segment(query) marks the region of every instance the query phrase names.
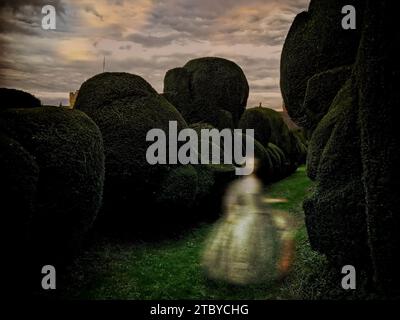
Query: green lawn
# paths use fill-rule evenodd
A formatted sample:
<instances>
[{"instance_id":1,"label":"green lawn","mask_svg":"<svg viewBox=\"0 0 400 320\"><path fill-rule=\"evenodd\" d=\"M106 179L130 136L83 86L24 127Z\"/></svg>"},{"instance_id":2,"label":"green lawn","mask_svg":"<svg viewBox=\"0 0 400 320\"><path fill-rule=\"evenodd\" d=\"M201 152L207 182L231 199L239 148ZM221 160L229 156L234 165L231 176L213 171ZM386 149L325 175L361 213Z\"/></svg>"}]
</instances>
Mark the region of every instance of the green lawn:
<instances>
[{"instance_id":1,"label":"green lawn","mask_svg":"<svg viewBox=\"0 0 400 320\"><path fill-rule=\"evenodd\" d=\"M304 166L291 176L281 181L266 187L266 196L273 198L285 198L289 202L272 205L274 208L288 211L297 221L298 228L296 236L296 258L292 273L284 282L277 282L254 286L239 287L211 281L205 277L199 264L203 243L212 226L208 224L202 224L188 231L177 239L166 240L155 243L119 242L103 239L84 252L69 269L68 287L60 288L64 298L83 299L283 299L318 298L325 286L318 276L327 267L324 258L312 251L309 246L303 221L302 202L312 186L311 182L306 176ZM310 288L310 280L313 284Z\"/></svg>"}]
</instances>

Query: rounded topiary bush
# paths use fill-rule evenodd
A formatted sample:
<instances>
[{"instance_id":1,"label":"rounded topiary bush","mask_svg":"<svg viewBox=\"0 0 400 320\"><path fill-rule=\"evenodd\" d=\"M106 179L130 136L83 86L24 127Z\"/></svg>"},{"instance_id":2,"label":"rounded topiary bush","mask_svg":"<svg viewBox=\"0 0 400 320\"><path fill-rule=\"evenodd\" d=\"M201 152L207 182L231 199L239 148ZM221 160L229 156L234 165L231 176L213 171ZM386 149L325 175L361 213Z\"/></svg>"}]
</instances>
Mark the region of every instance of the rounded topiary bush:
<instances>
[{"instance_id":1,"label":"rounded topiary bush","mask_svg":"<svg viewBox=\"0 0 400 320\"><path fill-rule=\"evenodd\" d=\"M307 174L312 180L316 180L322 154L326 144L331 136L333 130L341 114L351 107L352 100L351 93L351 81L349 80L338 93L333 102L328 112L318 125L314 131L309 143L307 158Z\"/></svg>"},{"instance_id":2,"label":"rounded topiary bush","mask_svg":"<svg viewBox=\"0 0 400 320\"><path fill-rule=\"evenodd\" d=\"M268 144L271 143L279 147L287 156L291 154L292 149L290 131L279 112L268 108L260 107L247 109L243 115L240 124L240 129L255 129L255 138L265 146L263 147L268 147Z\"/></svg>"},{"instance_id":3,"label":"rounded topiary bush","mask_svg":"<svg viewBox=\"0 0 400 320\"><path fill-rule=\"evenodd\" d=\"M168 71L167 72L164 79L164 89L163 96L172 104L177 108L187 122L191 124L201 121L205 121L207 119L201 119L201 116L194 114L197 112L192 105L192 101L190 83L190 73L184 68L175 68ZM192 120L196 118L201 120ZM211 112L213 110L206 110Z\"/></svg>"},{"instance_id":4,"label":"rounded topiary bush","mask_svg":"<svg viewBox=\"0 0 400 320\"><path fill-rule=\"evenodd\" d=\"M222 175L227 175L233 170L228 170L228 166L220 165L185 165L172 169L161 182L159 190L157 192L156 200L160 210L169 214L164 214L159 221L163 221L162 228L168 225L172 228L177 226L181 226L187 223L212 218L217 218L220 214L220 208L222 195L228 181L223 181Z\"/></svg>"},{"instance_id":5,"label":"rounded topiary bush","mask_svg":"<svg viewBox=\"0 0 400 320\"><path fill-rule=\"evenodd\" d=\"M31 94L20 90L4 88L0 88L0 102L2 106L0 109L0 111L6 108L32 108L41 106L41 101Z\"/></svg>"},{"instance_id":6,"label":"rounded topiary bush","mask_svg":"<svg viewBox=\"0 0 400 320\"><path fill-rule=\"evenodd\" d=\"M190 128L196 131L198 138L198 160L200 164L201 162L202 152L206 152L206 150L203 150L203 144L205 144L209 150L210 160L210 164L212 161L211 153L214 149L218 160L219 156L220 162L219 166L224 166L224 142L223 138L216 140L210 138L207 142L202 135L202 130L208 130L206 131L215 130L219 130L210 124L206 123L196 123L191 125L190 124ZM216 142L220 143L218 146Z\"/></svg>"},{"instance_id":7,"label":"rounded topiary bush","mask_svg":"<svg viewBox=\"0 0 400 320\"><path fill-rule=\"evenodd\" d=\"M281 114L274 110L266 108L264 108L267 115L270 120L271 128L271 136L269 142L279 147L284 153L288 157L290 156L292 148L290 135L290 131L286 124L283 120ZM289 161L292 159L288 159Z\"/></svg>"},{"instance_id":8,"label":"rounded topiary bush","mask_svg":"<svg viewBox=\"0 0 400 320\"><path fill-rule=\"evenodd\" d=\"M339 87L330 82L329 91L317 89L323 97L318 97L309 90L308 98L316 97L325 103L321 105L312 103L313 99L308 99L307 104L304 103L308 82L312 77L328 70L343 66L352 65L355 61L361 33L359 27L355 30L344 30L340 22L343 17L341 10L346 5L354 5L357 9L357 24L362 23L364 1L358 0L339 0L337 1L311 1L308 11L298 14L293 22L285 41L282 52L281 63L281 88L285 105L291 118L302 127L315 127L316 123L308 117L308 110L313 114L319 114L323 115L329 105L329 100L336 95L331 89L340 89L340 84L344 84L343 78L336 75L325 77L327 81L338 81ZM313 87L313 83L318 86L322 83L316 78L309 88Z\"/></svg>"},{"instance_id":9,"label":"rounded topiary bush","mask_svg":"<svg viewBox=\"0 0 400 320\"><path fill-rule=\"evenodd\" d=\"M400 245L398 233L400 222L398 213L399 203L399 137L397 133L400 63L396 53L399 40L395 26L398 18L393 1L311 1L309 13L303 13L297 17L283 49L282 62L282 89L289 111L300 118L305 116L310 128L317 125L309 144L308 163L308 175L316 181L314 192L304 203L307 230L312 247L325 254L338 271L344 265L354 265L357 271L357 297L389 298L398 297L400 284L398 256ZM357 7L357 30L350 32L346 36L337 21L340 17L340 8L347 3ZM330 69L339 66L353 63L351 75L346 75L347 70ZM309 78L304 104L303 99L306 78ZM314 72L321 67L332 70ZM359 34L362 29L362 36L359 44ZM343 87L339 84L348 79ZM311 59L313 64L305 63ZM333 103L328 103L333 96Z\"/></svg>"},{"instance_id":10,"label":"rounded topiary bush","mask_svg":"<svg viewBox=\"0 0 400 320\"><path fill-rule=\"evenodd\" d=\"M267 154L273 157L272 161L274 169L275 178L282 177L291 173L301 164L304 163L305 157L305 147L301 142L289 129L279 112L268 108L258 107L255 108L247 109L244 113L239 123L240 129L254 129L256 139L261 142L264 147L268 150L270 142L273 146L277 146L280 150L270 150ZM271 155L271 153L275 153L275 155Z\"/></svg>"},{"instance_id":11,"label":"rounded topiary bush","mask_svg":"<svg viewBox=\"0 0 400 320\"><path fill-rule=\"evenodd\" d=\"M268 146L271 136L272 130L270 121L269 116L269 112L264 108L259 107L255 108L247 109L243 114L239 122L239 128L244 130L245 129L254 129L255 139L257 140L265 146Z\"/></svg>"},{"instance_id":12,"label":"rounded topiary bush","mask_svg":"<svg viewBox=\"0 0 400 320\"><path fill-rule=\"evenodd\" d=\"M32 219L29 229L35 249L35 256L46 258L46 263L50 263L73 252L86 232L92 226L101 205L104 173L104 156L102 140L99 129L90 118L80 111L61 108L47 107L26 109L6 109L0 115L0 126L7 136L18 144L8 142L9 149L5 154L8 159L8 179L16 182L12 188L17 188L11 193L22 201L19 205L26 207L32 207ZM16 158L11 164L10 157Z\"/></svg>"},{"instance_id":13,"label":"rounded topiary bush","mask_svg":"<svg viewBox=\"0 0 400 320\"><path fill-rule=\"evenodd\" d=\"M153 225L152 231L158 228L164 229L174 229L187 226L186 224L201 221L213 221L221 215L221 209L222 199L228 184L236 178L233 166L223 165L200 165L185 165L172 170L161 183L159 191L157 191L157 208L163 213L158 220L157 224Z\"/></svg>"},{"instance_id":14,"label":"rounded topiary bush","mask_svg":"<svg viewBox=\"0 0 400 320\"><path fill-rule=\"evenodd\" d=\"M308 81L304 99L303 108L304 115L307 120L305 124L308 130L314 130L317 125L328 111L331 105L333 100L338 92L349 78L351 74L352 66L342 66L337 68L331 69L315 75L311 77Z\"/></svg>"},{"instance_id":15,"label":"rounded topiary bush","mask_svg":"<svg viewBox=\"0 0 400 320\"><path fill-rule=\"evenodd\" d=\"M324 146L323 144L317 172L317 182L314 192L304 203L307 230L312 247L327 256L329 260L339 266L350 264L361 270L369 265L365 208L365 196L361 179L362 169L360 154L360 136L358 130L358 108L354 92L354 86L349 82L346 88L339 93L335 103L344 107L338 115L332 130L327 126L329 138ZM336 107L329 112L337 112ZM318 138L314 135L313 139ZM325 140L324 136L320 137Z\"/></svg>"},{"instance_id":16,"label":"rounded topiary bush","mask_svg":"<svg viewBox=\"0 0 400 320\"><path fill-rule=\"evenodd\" d=\"M249 88L247 80L241 68L233 62L225 59L213 57L208 57L191 60L182 68L178 68L168 71L164 80L164 95L170 102L176 106L188 123L208 122L218 128L221 123L221 115L218 110L224 110L230 113L233 120L233 124L237 124L246 106L249 92ZM226 119L221 124L225 124Z\"/></svg>"},{"instance_id":17,"label":"rounded topiary bush","mask_svg":"<svg viewBox=\"0 0 400 320\"><path fill-rule=\"evenodd\" d=\"M157 194L156 199L157 203L161 204L167 211L173 213L173 211L181 209L188 209L194 206L195 201L198 189L198 177L197 172L192 165L185 165L172 169L161 182Z\"/></svg>"},{"instance_id":18,"label":"rounded topiary bush","mask_svg":"<svg viewBox=\"0 0 400 320\"><path fill-rule=\"evenodd\" d=\"M226 165L203 165L185 165L173 169L167 174L165 179L161 182L156 199L159 209L169 213L160 218L163 222L163 229L166 224L181 225L190 222L212 218L217 218L221 212L221 200L227 184L234 178L234 167Z\"/></svg>"},{"instance_id":19,"label":"rounded topiary bush","mask_svg":"<svg viewBox=\"0 0 400 320\"><path fill-rule=\"evenodd\" d=\"M146 140L147 133L152 129L161 129L168 135L170 121L177 121L177 131L187 127L186 123L178 111L164 98L156 93L146 81L136 75L106 73L87 80L81 87L76 104L77 108L87 113L95 122L101 130L104 142L106 169L106 183L104 193L104 217L107 228L115 223L114 227L140 228L145 224L154 222L154 216L162 214L150 208L155 201L156 193L159 189L159 184L176 165L150 165L146 158L147 148L154 143ZM93 95L92 88L104 88L105 92L111 93L106 97ZM153 213L145 215L141 213L139 207L146 205ZM114 94L121 91L120 86L125 87L125 83L129 84L123 94Z\"/></svg>"},{"instance_id":20,"label":"rounded topiary bush","mask_svg":"<svg viewBox=\"0 0 400 320\"><path fill-rule=\"evenodd\" d=\"M144 97L157 95L156 91L151 86L151 85L142 78L136 75L125 73L101 73L84 82L79 90L75 105L75 108L82 109L87 113L92 113L105 106L108 106L111 102L128 97L140 98Z\"/></svg>"}]
</instances>

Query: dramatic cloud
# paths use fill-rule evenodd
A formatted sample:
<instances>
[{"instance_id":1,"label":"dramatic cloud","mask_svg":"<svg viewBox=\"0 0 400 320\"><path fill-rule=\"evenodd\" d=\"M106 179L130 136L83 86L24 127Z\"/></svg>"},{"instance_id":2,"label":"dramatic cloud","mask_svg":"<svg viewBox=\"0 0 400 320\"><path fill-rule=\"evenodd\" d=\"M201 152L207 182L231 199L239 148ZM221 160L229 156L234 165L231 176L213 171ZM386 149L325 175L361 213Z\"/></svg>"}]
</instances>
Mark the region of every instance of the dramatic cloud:
<instances>
[{"instance_id":1,"label":"dramatic cloud","mask_svg":"<svg viewBox=\"0 0 400 320\"><path fill-rule=\"evenodd\" d=\"M143 76L158 90L162 92L164 75L168 69L184 65L188 60L203 56L219 56L233 60L242 67L249 81L251 91L248 106L259 104L279 108L282 100L279 87L279 63L283 42L295 15L308 7L308 0L125 0L32 0L28 1L4 0L0 4L0 86L19 88L36 94L46 104L68 104L68 92L78 89L84 80L102 71L104 56L106 60L106 70L130 72ZM41 7L51 3L57 10L57 29L50 31L41 29Z\"/></svg>"}]
</instances>

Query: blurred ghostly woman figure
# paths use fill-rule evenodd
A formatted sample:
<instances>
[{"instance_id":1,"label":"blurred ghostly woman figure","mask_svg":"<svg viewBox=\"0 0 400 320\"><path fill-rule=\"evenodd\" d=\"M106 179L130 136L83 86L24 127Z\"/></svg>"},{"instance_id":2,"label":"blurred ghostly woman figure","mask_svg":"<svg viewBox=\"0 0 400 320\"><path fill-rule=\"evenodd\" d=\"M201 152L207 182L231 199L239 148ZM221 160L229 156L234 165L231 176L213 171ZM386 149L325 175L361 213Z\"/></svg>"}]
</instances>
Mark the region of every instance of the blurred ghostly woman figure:
<instances>
[{"instance_id":1,"label":"blurred ghostly woman figure","mask_svg":"<svg viewBox=\"0 0 400 320\"><path fill-rule=\"evenodd\" d=\"M239 179L231 184L227 190L224 200L224 215L213 229L206 242L202 264L209 278L242 285L266 282L281 277L286 270L286 265L290 264L290 258L286 253L282 255L282 240L289 236L283 232L287 226L282 214L276 222L271 212L263 203L262 184L256 175L257 167L254 174Z\"/></svg>"}]
</instances>

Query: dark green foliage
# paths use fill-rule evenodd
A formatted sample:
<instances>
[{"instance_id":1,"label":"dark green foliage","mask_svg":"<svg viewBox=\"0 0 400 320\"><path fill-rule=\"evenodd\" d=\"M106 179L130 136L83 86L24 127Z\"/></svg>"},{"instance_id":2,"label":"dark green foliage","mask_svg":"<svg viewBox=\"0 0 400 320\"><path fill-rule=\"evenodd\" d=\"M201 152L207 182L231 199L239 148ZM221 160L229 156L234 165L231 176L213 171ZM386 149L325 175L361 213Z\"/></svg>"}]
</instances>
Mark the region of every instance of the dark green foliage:
<instances>
[{"instance_id":1,"label":"dark green foliage","mask_svg":"<svg viewBox=\"0 0 400 320\"><path fill-rule=\"evenodd\" d=\"M273 180L274 170L271 160L266 148L256 139L254 139L249 136L245 134L242 134L242 154L245 155L246 153L246 139L250 140L254 146L254 156L256 160L256 165L255 172L258 177L265 183L269 183Z\"/></svg>"},{"instance_id":2,"label":"dark green foliage","mask_svg":"<svg viewBox=\"0 0 400 320\"><path fill-rule=\"evenodd\" d=\"M197 187L196 201L195 205L192 209L198 218L202 220L210 218L214 219L220 216L221 213L222 199L227 186L230 182L236 178L235 173L235 167L232 165L196 165L195 168L198 176Z\"/></svg>"},{"instance_id":3,"label":"dark green foliage","mask_svg":"<svg viewBox=\"0 0 400 320\"><path fill-rule=\"evenodd\" d=\"M310 4L310 11L297 17L288 36L282 57L282 89L288 109L298 122L304 121L311 127L318 122L310 142L307 163L309 176L317 182L315 192L304 204L308 232L312 247L326 254L329 260L337 265L351 264L362 270L365 283L372 282L386 294L398 295L400 282L398 256L400 245L399 229L400 220L395 212L399 212L399 149L400 145L396 125L400 96L399 83L400 65L397 54L400 45L395 5L389 1L367 1L366 11L363 3L357 3L357 29L362 31L361 43L358 35L348 33L349 39L330 25L330 8L341 7L341 2L315 1ZM347 76L349 79L330 105L328 113L319 121L335 92ZM353 64L350 77L345 69L325 70L344 65ZM305 63L305 56L312 64ZM324 31L327 25L331 30ZM352 37L352 41L344 45Z\"/></svg>"},{"instance_id":4,"label":"dark green foliage","mask_svg":"<svg viewBox=\"0 0 400 320\"><path fill-rule=\"evenodd\" d=\"M400 250L400 166L400 138L398 132L398 111L400 103L400 64L398 54L400 46L400 41L398 29L398 10L394 1L368 1L367 9L365 15L367 19L362 38L355 73L359 95L359 120L361 132L361 155L364 169L363 178L366 200L366 216L368 227L370 247L374 270L374 278L378 287L391 297L400 294L399 254Z\"/></svg>"},{"instance_id":5,"label":"dark green foliage","mask_svg":"<svg viewBox=\"0 0 400 320\"><path fill-rule=\"evenodd\" d=\"M266 149L269 155L274 169L273 168L272 180L278 180L286 176L287 174L287 159L284 153L279 147L272 143L269 143L267 149Z\"/></svg>"},{"instance_id":6,"label":"dark green foliage","mask_svg":"<svg viewBox=\"0 0 400 320\"><path fill-rule=\"evenodd\" d=\"M184 219L203 218L211 215L216 216L220 213L218 206L219 198L216 192L219 193L218 187L223 187L229 180L234 178L234 167L227 165L185 165L172 170L161 183L160 189L157 193L157 201L165 208L168 204L172 204L171 208L175 210L190 210L184 212ZM220 179L224 175L231 178L226 180ZM214 206L215 210L210 210L209 204ZM209 212L199 211L205 209ZM216 185L218 180L219 186ZM198 216L193 216L194 213Z\"/></svg>"},{"instance_id":7,"label":"dark green foliage","mask_svg":"<svg viewBox=\"0 0 400 320\"><path fill-rule=\"evenodd\" d=\"M217 218L221 213L221 200L228 183L235 179L234 165L185 165L171 170L161 182L159 189L156 193L156 201L159 208L162 212L168 212L168 215L164 215L160 217L160 221L164 221L163 228L168 224L179 224L212 218L213 219Z\"/></svg>"},{"instance_id":8,"label":"dark green foliage","mask_svg":"<svg viewBox=\"0 0 400 320\"><path fill-rule=\"evenodd\" d=\"M306 163L307 151L307 147L304 143L301 136L296 132L292 131L290 131L291 146L291 153L288 157L293 160L291 165L294 169L298 167L299 165L304 164Z\"/></svg>"},{"instance_id":9,"label":"dark green foliage","mask_svg":"<svg viewBox=\"0 0 400 320\"><path fill-rule=\"evenodd\" d=\"M163 96L173 105L177 108L182 115L185 120L190 124L197 122L190 119L196 118L200 118L199 122L200 121L205 121L205 119L201 119L201 117L196 114L197 110L193 110L190 83L190 75L188 71L184 68L177 68L167 71L164 80L164 91ZM212 110L206 110L208 112Z\"/></svg>"},{"instance_id":10,"label":"dark green foliage","mask_svg":"<svg viewBox=\"0 0 400 320\"><path fill-rule=\"evenodd\" d=\"M309 237L312 247L327 255L328 259L339 266L348 264L356 266L357 270L365 269L368 264L368 253L365 213L364 192L361 180L362 171L361 166L359 129L357 123L357 113L358 109L354 85L348 81L347 88L340 92L336 104L345 106L337 117L336 122L321 155L317 172L317 184L313 195L305 201L304 206ZM335 107L330 112L336 112ZM329 131L330 127L324 128Z\"/></svg>"},{"instance_id":11,"label":"dark green foliage","mask_svg":"<svg viewBox=\"0 0 400 320\"><path fill-rule=\"evenodd\" d=\"M308 149L308 145L309 143L307 138L306 137L305 130L303 129L299 129L295 130L291 130L290 133L291 137L292 153L293 153L292 157L297 160L297 166L301 164L305 164L306 162L307 155Z\"/></svg>"},{"instance_id":12,"label":"dark green foliage","mask_svg":"<svg viewBox=\"0 0 400 320\"><path fill-rule=\"evenodd\" d=\"M99 109L106 107L115 100L122 100L129 97L136 99L157 95L156 91L141 77L132 74L124 73L101 73L84 82L81 87L78 94L75 105L75 108L84 110L87 113L95 112Z\"/></svg>"},{"instance_id":13,"label":"dark green foliage","mask_svg":"<svg viewBox=\"0 0 400 320\"><path fill-rule=\"evenodd\" d=\"M194 101L206 100L209 105L214 105L214 108L226 110L231 113L235 123L237 123L246 106L249 92L249 87L245 76L241 68L233 62L225 59L212 57L208 58L201 58L190 61L183 67L191 73L192 94L194 94Z\"/></svg>"},{"instance_id":14,"label":"dark green foliage","mask_svg":"<svg viewBox=\"0 0 400 320\"><path fill-rule=\"evenodd\" d=\"M198 191L198 182L199 178L196 169L191 165L185 165L174 169L169 172L165 179L161 181L159 188L156 194L156 201L164 211L170 213L164 217L169 220L173 220L172 214L181 219L186 219L190 218L191 213L189 210L194 207L196 198ZM207 186L211 189L212 186Z\"/></svg>"},{"instance_id":15,"label":"dark green foliage","mask_svg":"<svg viewBox=\"0 0 400 320\"><path fill-rule=\"evenodd\" d=\"M4 88L0 88L0 103L2 107L0 107L0 111L6 108L32 108L41 106L41 101L31 94L20 90Z\"/></svg>"},{"instance_id":16,"label":"dark green foliage","mask_svg":"<svg viewBox=\"0 0 400 320\"><path fill-rule=\"evenodd\" d=\"M212 148L216 148L218 150L220 157L220 164L216 164L204 165L215 173L217 176L222 174L222 177L227 176L225 177L228 181L231 180L231 174L235 168L233 164L224 164L224 140L222 137L219 143L219 148L210 138L208 145L209 149L211 153ZM195 130L199 138L199 143L198 147L199 153L199 163L201 163L201 155L202 149L201 145L203 141L201 133L202 130L219 130L207 123L196 123L189 126ZM230 131L229 133L231 136L232 134Z\"/></svg>"},{"instance_id":17,"label":"dark green foliage","mask_svg":"<svg viewBox=\"0 0 400 320\"><path fill-rule=\"evenodd\" d=\"M225 59L212 57L190 60L183 68L178 68L168 71L164 80L164 95L182 114L188 123L207 122L218 128L222 128L231 125L231 121L227 114L223 115L218 111L223 110L230 112L234 125L236 125L246 106L249 90L247 80L241 68L233 62Z\"/></svg>"},{"instance_id":18,"label":"dark green foliage","mask_svg":"<svg viewBox=\"0 0 400 320\"><path fill-rule=\"evenodd\" d=\"M215 127L208 123L193 123L195 124L191 124L189 127L195 130L199 138L200 136L201 138L201 130L203 129L210 130L215 129Z\"/></svg>"},{"instance_id":19,"label":"dark green foliage","mask_svg":"<svg viewBox=\"0 0 400 320\"><path fill-rule=\"evenodd\" d=\"M333 100L337 93L343 86L346 81L350 76L352 68L351 66L344 66L322 72L311 77L308 81L303 106L303 111L302 111L307 119L307 128L313 130L327 112Z\"/></svg>"},{"instance_id":20,"label":"dark green foliage","mask_svg":"<svg viewBox=\"0 0 400 320\"><path fill-rule=\"evenodd\" d=\"M224 110L220 110L218 111L216 127L217 128L220 130L227 129L225 128L232 129L234 128L234 122L232 114L228 111Z\"/></svg>"},{"instance_id":21,"label":"dark green foliage","mask_svg":"<svg viewBox=\"0 0 400 320\"><path fill-rule=\"evenodd\" d=\"M256 159L258 159L260 167L260 176L264 179L268 180L271 175L271 169L272 171L270 160L265 148L260 142L243 133L241 134L242 140L242 155L245 156L246 152L246 138L250 140L254 145L254 154ZM223 164L219 165L212 165L216 174L225 174L234 170L235 167L232 165L226 165ZM210 130L215 128L209 124L205 123L197 123L190 126L192 128L196 131L199 136L201 136L201 130L204 129ZM222 138L220 142L221 150L220 148L221 158L221 163L223 163L224 155L224 141ZM232 180L229 177L228 180Z\"/></svg>"},{"instance_id":22,"label":"dark green foliage","mask_svg":"<svg viewBox=\"0 0 400 320\"><path fill-rule=\"evenodd\" d=\"M254 129L255 139L262 143L266 147L267 147L271 137L271 132L272 132L270 119L269 117L270 115L267 108L262 108L258 107L256 108L251 108L246 110L243 114L239 122L239 128L243 130L246 129Z\"/></svg>"},{"instance_id":23,"label":"dark green foliage","mask_svg":"<svg viewBox=\"0 0 400 320\"><path fill-rule=\"evenodd\" d=\"M221 164L212 164L204 165L200 164L194 166L198 174L196 201L195 210L198 217L204 218L208 217L213 218L217 217L221 211L221 200L228 183L229 183L236 178L235 167L233 164L223 164L224 160L224 140L221 138L219 151ZM205 123L195 123L189 127L195 130L199 137L201 137L201 129L211 130L217 130L212 125ZM210 150L211 150L212 141L208 143ZM200 144L202 140L199 138L199 150L201 150ZM199 163L200 161L200 153L199 155Z\"/></svg>"},{"instance_id":24,"label":"dark green foliage","mask_svg":"<svg viewBox=\"0 0 400 320\"><path fill-rule=\"evenodd\" d=\"M56 258L65 257L74 250L84 234L91 226L101 205L104 173L104 157L102 139L98 128L89 117L80 111L49 107L26 109L8 109L3 111L0 116L0 125L5 134L10 137L3 158L5 162L7 173L7 182L14 185L9 187L14 199L18 196L20 209L32 213L32 222L29 228L33 242L40 249L47 248L42 252L35 252L37 257L47 258L46 263L51 263Z\"/></svg>"},{"instance_id":25,"label":"dark green foliage","mask_svg":"<svg viewBox=\"0 0 400 320\"><path fill-rule=\"evenodd\" d=\"M308 12L301 12L295 19L288 34L283 48L281 62L281 87L285 105L292 119L301 126L315 126L314 120L308 118L304 109L309 107L316 108L313 103L303 106L308 82L313 76L337 67L354 64L360 37L359 27L355 30L343 30L341 23L343 16L342 7L346 5L354 5L357 9L357 24L362 25L363 0L352 0L324 1L312 0ZM325 102L335 93L327 92L327 96L319 98ZM327 107L323 103L321 113ZM313 97L318 94L310 92ZM335 85L338 90L341 86Z\"/></svg>"},{"instance_id":26,"label":"dark green foliage","mask_svg":"<svg viewBox=\"0 0 400 320\"><path fill-rule=\"evenodd\" d=\"M261 107L247 109L244 113L240 122L240 129L255 129L255 138L260 141L266 148L270 142L278 146L287 154L289 154L291 149L290 140L290 131L279 113L272 109Z\"/></svg>"},{"instance_id":27,"label":"dark green foliage","mask_svg":"<svg viewBox=\"0 0 400 320\"><path fill-rule=\"evenodd\" d=\"M307 163L309 176L317 181L315 192L304 204L307 227L312 247L327 255L328 259L338 265L349 264L368 270L369 263L366 229L364 195L361 179L362 169L360 154L360 138L358 124L358 105L356 100L357 90L353 81L348 81L341 91L336 94L350 76L351 65L355 60L360 35L358 31L344 31L341 27L341 9L347 2L311 1L309 12L297 16L288 35L282 55L281 82L285 104L292 118L298 123L310 129L316 128L310 142ZM356 2L358 17L362 17L362 6Z\"/></svg>"},{"instance_id":28,"label":"dark green foliage","mask_svg":"<svg viewBox=\"0 0 400 320\"><path fill-rule=\"evenodd\" d=\"M305 130L301 128L297 129L291 130L292 133L298 137L305 147L308 147L309 142L309 138L308 138L306 130Z\"/></svg>"},{"instance_id":29,"label":"dark green foliage","mask_svg":"<svg viewBox=\"0 0 400 320\"><path fill-rule=\"evenodd\" d=\"M156 128L161 129L165 132L168 132L169 126L169 122L174 120L178 122L178 130L183 129L186 125L184 121L174 107L168 103L165 99L156 95L155 96L135 99L131 98L127 98L113 101L110 105L95 112L89 114L98 125L103 135L106 159L106 177L110 186L106 186L106 192L111 191L117 198L112 201L118 203L118 197L122 202L125 199L134 199L136 194L139 198L142 192L147 193L152 193L158 184L158 180L168 171L169 166L160 165L154 166L150 165L146 159L146 150L153 142L146 142L146 136L149 130Z\"/></svg>"},{"instance_id":30,"label":"dark green foliage","mask_svg":"<svg viewBox=\"0 0 400 320\"><path fill-rule=\"evenodd\" d=\"M331 135L333 129L338 119L347 109L351 108L352 101L351 90L351 81L349 80L343 88L339 91L330 108L328 113L320 122L314 132L309 143L307 159L307 173L311 180L316 180L321 157L324 149Z\"/></svg>"},{"instance_id":31,"label":"dark green foliage","mask_svg":"<svg viewBox=\"0 0 400 320\"><path fill-rule=\"evenodd\" d=\"M190 124L190 128L196 131L198 138L198 160L200 164L201 162L201 158L202 152L207 152L202 149L203 140L202 135L202 130L219 130L207 123L196 123L191 125ZM218 153L219 154L220 164L223 165L224 161L224 140L222 139L218 140L219 146L218 148L217 144L211 139L209 139L207 146L210 153L210 155L213 149L218 150L217 154ZM210 161L211 161L211 156L209 157Z\"/></svg>"},{"instance_id":32,"label":"dark green foliage","mask_svg":"<svg viewBox=\"0 0 400 320\"><path fill-rule=\"evenodd\" d=\"M266 150L267 153L271 163L271 167L273 168L273 176L279 176L282 166L281 161L279 156L273 148L269 147L267 147Z\"/></svg>"},{"instance_id":33,"label":"dark green foliage","mask_svg":"<svg viewBox=\"0 0 400 320\"><path fill-rule=\"evenodd\" d=\"M357 125L357 103L354 99L356 92L354 85L349 81L338 95L335 95L350 75L351 67L355 60L360 36L359 31L344 31L341 26L341 8L348 4L356 4L358 24L362 21L362 6L360 1L312 1L308 12L301 13L295 19L287 37L282 54L281 67L281 86L286 108L293 119L299 124L311 129L317 127L310 142L308 157L308 175L318 182L314 193L304 204L307 225L310 241L314 249L326 254L331 261L339 265L350 264L359 266L368 261L364 198L361 180L360 140Z\"/></svg>"},{"instance_id":34,"label":"dark green foliage","mask_svg":"<svg viewBox=\"0 0 400 320\"><path fill-rule=\"evenodd\" d=\"M201 205L204 199L211 196L212 192L215 182L215 175L219 173L223 172L222 167L219 171L217 165L214 165L214 171L211 165L197 165L193 168L195 168L197 172L197 180L196 201L196 205Z\"/></svg>"},{"instance_id":35,"label":"dark green foliage","mask_svg":"<svg viewBox=\"0 0 400 320\"><path fill-rule=\"evenodd\" d=\"M326 254L329 260L339 265L352 264L367 270L369 265L365 215L364 193L361 180L362 170L360 155L360 137L358 123L357 89L353 81L348 81L342 90L336 94L350 76L351 66L355 61L360 37L359 31L342 30L340 22L342 17L341 8L347 4L356 4L358 23L362 22L362 13L363 5L358 1L351 3L339 1L312 1L308 12L298 15L291 28L283 49L281 65L281 85L286 107L294 121L310 129L316 129L310 142L307 162L309 176L317 181L315 192L304 204L307 225L310 241L314 249Z\"/></svg>"},{"instance_id":36,"label":"dark green foliage","mask_svg":"<svg viewBox=\"0 0 400 320\"><path fill-rule=\"evenodd\" d=\"M158 202L163 209L170 208L169 212L174 212L179 219L179 223L186 221L202 220L208 218L214 218L218 217L221 211L221 199L227 185L231 181L236 178L234 165L223 164L223 139L220 143L222 148L218 148L220 156L221 164L197 165L190 165L179 167L170 171L162 183L162 189L169 191L157 191L158 197ZM204 129L208 130L215 129L212 125L205 123L197 123L190 126L201 138L201 130ZM199 139L199 151L200 147L201 139ZM211 140L208 145L211 149Z\"/></svg>"},{"instance_id":37,"label":"dark green foliage","mask_svg":"<svg viewBox=\"0 0 400 320\"><path fill-rule=\"evenodd\" d=\"M159 189L160 181L167 178L173 168L179 165L150 165L146 158L146 151L153 142L146 142L146 135L152 129L156 128L168 133L169 129L169 121L177 121L179 131L187 126L180 114L166 99L156 93L146 81L136 75L106 73L92 78L85 82L80 90L76 106L80 110L85 111L96 123L102 132L106 159L106 181L104 193L104 213L103 217L107 227L112 227L111 223L116 223L115 227L141 228L148 223L154 223L154 216L157 210L151 207ZM101 88L107 87L106 93L111 93L110 96L97 96L93 94L92 88ZM138 212L140 206L146 206L153 214L143 215ZM129 85L125 89L126 95L118 94L124 87L125 80Z\"/></svg>"},{"instance_id":38,"label":"dark green foliage","mask_svg":"<svg viewBox=\"0 0 400 320\"><path fill-rule=\"evenodd\" d=\"M273 153L278 162L277 163L277 169L282 170L285 162L286 162L286 158L284 153L279 147L272 143L269 143L268 145L268 149Z\"/></svg>"},{"instance_id":39,"label":"dark green foliage","mask_svg":"<svg viewBox=\"0 0 400 320\"><path fill-rule=\"evenodd\" d=\"M256 139L262 143L264 147L268 148L269 142L278 147L283 152L283 156L277 156L281 159L277 176L281 177L293 172L301 162L303 155L300 153L301 147L297 145L298 141L293 136L283 119L280 113L268 108L258 107L255 108L247 109L241 119L239 124L241 129L254 129Z\"/></svg>"},{"instance_id":40,"label":"dark green foliage","mask_svg":"<svg viewBox=\"0 0 400 320\"><path fill-rule=\"evenodd\" d=\"M221 199L228 184L236 178L235 167L233 164L223 164L224 158L224 140L221 138L220 145L220 154L221 164L196 165L195 167L198 174L198 190L196 198L196 208L200 217L217 217L221 211ZM201 137L201 130L204 129L208 130L217 129L207 123L195 123L189 127L195 130L199 137ZM211 149L211 140L209 145ZM201 143L201 139L199 139L199 143ZM200 160L200 153L199 155L199 162Z\"/></svg>"}]
</instances>

